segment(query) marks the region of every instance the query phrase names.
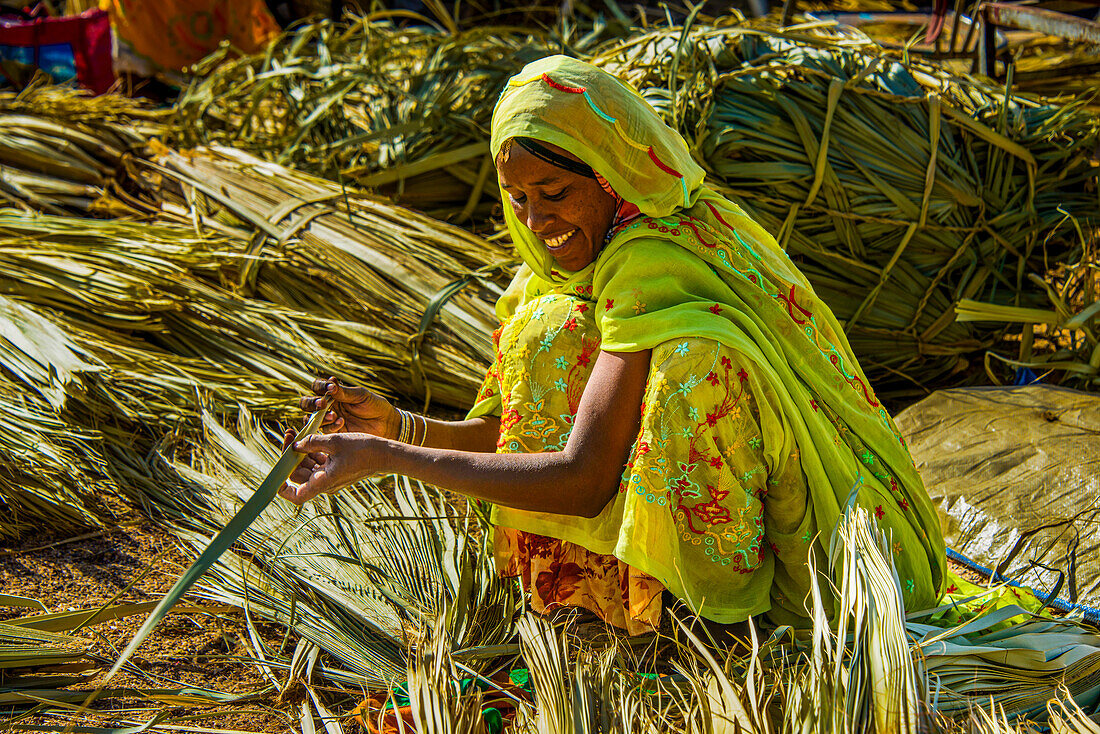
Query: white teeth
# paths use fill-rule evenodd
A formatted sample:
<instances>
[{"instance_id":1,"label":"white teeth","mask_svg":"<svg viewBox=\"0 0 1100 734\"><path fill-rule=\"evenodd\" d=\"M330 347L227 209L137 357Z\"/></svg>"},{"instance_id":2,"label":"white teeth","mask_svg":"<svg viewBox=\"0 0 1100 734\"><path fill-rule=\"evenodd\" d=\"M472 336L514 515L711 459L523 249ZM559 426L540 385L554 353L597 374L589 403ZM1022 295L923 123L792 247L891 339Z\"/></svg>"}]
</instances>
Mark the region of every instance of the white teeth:
<instances>
[{"instance_id":1,"label":"white teeth","mask_svg":"<svg viewBox=\"0 0 1100 734\"><path fill-rule=\"evenodd\" d=\"M548 247L555 248L560 246L573 235L576 230L576 228L559 236L552 239L546 240L544 242Z\"/></svg>"}]
</instances>

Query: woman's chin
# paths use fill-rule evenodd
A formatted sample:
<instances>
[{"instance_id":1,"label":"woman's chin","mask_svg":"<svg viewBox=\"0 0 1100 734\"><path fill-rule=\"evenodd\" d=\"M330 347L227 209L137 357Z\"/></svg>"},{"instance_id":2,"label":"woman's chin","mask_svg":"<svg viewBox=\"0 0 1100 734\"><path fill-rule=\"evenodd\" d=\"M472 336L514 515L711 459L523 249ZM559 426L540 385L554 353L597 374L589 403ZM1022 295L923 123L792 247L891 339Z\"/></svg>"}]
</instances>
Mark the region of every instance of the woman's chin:
<instances>
[{"instance_id":1,"label":"woman's chin","mask_svg":"<svg viewBox=\"0 0 1100 734\"><path fill-rule=\"evenodd\" d=\"M596 258L588 253L579 251L575 248L570 248L566 251L555 253L551 248L547 248L548 252L560 268L569 271L577 271L582 270L594 261Z\"/></svg>"},{"instance_id":2,"label":"woman's chin","mask_svg":"<svg viewBox=\"0 0 1100 734\"><path fill-rule=\"evenodd\" d=\"M574 258L559 258L555 257L554 259L560 269L572 272L576 272L582 270L593 261Z\"/></svg>"}]
</instances>

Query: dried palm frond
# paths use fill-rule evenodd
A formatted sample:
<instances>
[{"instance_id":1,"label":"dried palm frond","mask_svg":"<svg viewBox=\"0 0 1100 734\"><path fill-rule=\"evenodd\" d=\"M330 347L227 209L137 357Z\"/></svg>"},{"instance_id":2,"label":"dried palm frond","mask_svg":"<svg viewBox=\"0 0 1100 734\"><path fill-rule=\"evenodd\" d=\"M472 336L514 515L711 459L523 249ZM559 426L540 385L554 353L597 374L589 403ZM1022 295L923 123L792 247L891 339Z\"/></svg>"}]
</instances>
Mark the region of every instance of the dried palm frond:
<instances>
[{"instance_id":1,"label":"dried palm frond","mask_svg":"<svg viewBox=\"0 0 1100 734\"><path fill-rule=\"evenodd\" d=\"M839 592L838 613L834 622L837 641L843 646L851 645L851 656L848 661L836 656L836 671L844 676L846 730L917 734L921 699L918 694L918 676L905 628L905 612L900 582L893 565L888 539L877 527L866 508L854 505L847 510L831 539L830 568Z\"/></svg>"},{"instance_id":2,"label":"dried palm frond","mask_svg":"<svg viewBox=\"0 0 1100 734\"><path fill-rule=\"evenodd\" d=\"M83 429L64 420L47 405L32 399L15 386L0 382L0 489L0 538L16 539L46 527L61 530L103 525L113 520L113 512L103 500L114 493L114 484L108 479L104 459L99 455L100 437L94 431Z\"/></svg>"},{"instance_id":3,"label":"dried palm frond","mask_svg":"<svg viewBox=\"0 0 1100 734\"><path fill-rule=\"evenodd\" d=\"M493 307L514 267L506 248L406 209L346 191L338 185L227 149L213 151L163 155L164 172L160 174L166 182L173 178L180 187L180 203L199 201L189 211L197 220L216 227L208 212L227 211L250 229L251 247L240 254L253 262L241 270L237 287L274 303L311 315L316 321L307 331L319 332L326 323L332 326L315 338L369 369L391 392L426 401L431 398L451 407L469 407L492 353L491 333L498 323Z\"/></svg>"},{"instance_id":4,"label":"dried palm frond","mask_svg":"<svg viewBox=\"0 0 1100 734\"><path fill-rule=\"evenodd\" d=\"M18 619L14 622L0 622L0 669L22 669L38 667L71 665L73 670L78 670L81 663L85 663L85 669L95 666L87 657L93 645L90 641L62 633L31 629L18 625Z\"/></svg>"},{"instance_id":5,"label":"dried palm frond","mask_svg":"<svg viewBox=\"0 0 1100 734\"><path fill-rule=\"evenodd\" d=\"M324 417L330 405L326 400L310 417L288 445L245 503L233 516L226 521L216 535L198 557L185 571L152 611L110 669L101 685L105 685L123 666L164 616L168 614L198 580L236 541L275 498L305 454L296 450L293 444L316 433L320 428Z\"/></svg>"},{"instance_id":6,"label":"dried palm frond","mask_svg":"<svg viewBox=\"0 0 1100 734\"><path fill-rule=\"evenodd\" d=\"M58 530L98 524L110 517L99 496L110 488L98 450L99 438L94 432L68 422L60 415L70 394L80 394L83 378L101 369L101 365L67 334L40 313L9 298L0 295L0 436L0 537L16 538L47 523Z\"/></svg>"},{"instance_id":7,"label":"dried palm frond","mask_svg":"<svg viewBox=\"0 0 1100 734\"><path fill-rule=\"evenodd\" d=\"M294 312L236 296L215 284L224 269L235 273L237 257L225 251L225 237L196 237L191 227L0 213L0 279L7 294L0 309L0 364L15 382L0 381L0 420L9 439L0 447L4 468L0 477L4 505L2 535L13 536L48 521L60 528L108 521L113 515L95 498L126 494L155 514L177 505L179 484L166 475L155 477L149 454L168 434L201 435L201 399L223 414L235 414L242 403L261 413L278 414L290 410L292 397L320 370L337 370L338 359L305 336Z\"/></svg>"},{"instance_id":8,"label":"dried palm frond","mask_svg":"<svg viewBox=\"0 0 1100 734\"><path fill-rule=\"evenodd\" d=\"M303 26L282 37L264 53L227 62L220 53L199 64L197 80L181 96L176 108L174 141L184 145L221 143L340 182L384 191L400 202L441 217L483 218L500 198L492 176L487 144L492 105L508 77L526 62L559 50L546 36L511 28L481 27L445 34L426 27L398 28L388 22L365 19L342 24L321 23Z\"/></svg>"},{"instance_id":9,"label":"dried palm frond","mask_svg":"<svg viewBox=\"0 0 1100 734\"><path fill-rule=\"evenodd\" d=\"M991 610L951 631L910 622L909 631L921 635L918 646L934 690L929 693L936 699L938 711L948 715L960 715L975 707L984 707L990 704L1014 717L1021 716L1042 720L1047 714L1047 704L1063 688L1076 698L1094 691L1096 675L1100 675L1100 634L1076 620L1058 620L1039 617L1029 619L1022 608L1010 606ZM1021 615L1025 620L1000 629L1001 623Z\"/></svg>"},{"instance_id":10,"label":"dried palm frond","mask_svg":"<svg viewBox=\"0 0 1100 734\"><path fill-rule=\"evenodd\" d=\"M1004 348L992 350L986 354L986 373L994 384L1003 384L1003 370L995 369L995 362L1017 370L1033 370L1038 378L1048 382L1084 388L1100 386L1100 268L1097 264L1096 243L1086 243L1086 252L1079 262L1059 267L1042 278L1033 272L1028 276L1036 288L1045 292L1050 308L1028 308L990 304L967 299L959 302L956 308L957 320L1021 324L1018 353L1015 359L1002 353Z\"/></svg>"},{"instance_id":11,"label":"dried palm frond","mask_svg":"<svg viewBox=\"0 0 1100 734\"><path fill-rule=\"evenodd\" d=\"M127 158L143 149L149 138L161 132L164 113L151 110L137 101L114 94L91 96L68 87L45 85L42 80L33 83L17 94L0 93L0 199L29 210L57 214L70 213L99 216L115 216L150 212L156 206L148 193L137 190L127 172Z\"/></svg>"},{"instance_id":12,"label":"dried palm frond","mask_svg":"<svg viewBox=\"0 0 1100 734\"><path fill-rule=\"evenodd\" d=\"M1100 138L1100 122L1077 100L1056 104L1014 94L928 64L896 59L854 30L840 31L821 23L781 30L759 24L663 29L617 43L597 54L596 63L638 85L671 123L678 125L717 185L777 237L843 323L856 354L881 393L898 399L965 379L977 354L995 343L1004 329L955 322L953 306L960 297L1028 308L1046 299L1026 275L1079 256L1081 243L1065 218L1075 216L1085 231L1096 222L1097 168L1089 161Z\"/></svg>"},{"instance_id":13,"label":"dried palm frond","mask_svg":"<svg viewBox=\"0 0 1100 734\"><path fill-rule=\"evenodd\" d=\"M437 623L429 639L417 646L409 662L406 687L413 721L417 732L448 734L484 734L486 728L481 712L481 694L477 688L464 692L460 686L461 677L450 652L445 624Z\"/></svg>"},{"instance_id":14,"label":"dried palm frond","mask_svg":"<svg viewBox=\"0 0 1100 734\"><path fill-rule=\"evenodd\" d=\"M576 730L573 713L576 709L572 687L566 681L568 666L566 641L547 621L528 613L518 621L517 628L525 660L531 672L531 680L535 696L539 703L534 718L535 731L539 734L573 734Z\"/></svg>"},{"instance_id":15,"label":"dried palm frond","mask_svg":"<svg viewBox=\"0 0 1100 734\"><path fill-rule=\"evenodd\" d=\"M290 200L296 237L266 246L246 230L217 221L207 208L184 223L167 216L157 223L74 219L0 211L0 280L9 299L0 304L0 360L16 380L41 393L56 413L64 402L63 384L73 370L82 371L77 398L66 403L65 420L47 412L35 420L53 437L30 463L16 458L27 451L13 445L5 486L11 535L43 518L68 518L64 525L97 521L87 500L98 492L123 492L154 513L179 506L177 483L149 461L150 453L167 434L199 435L203 400L218 416L236 415L239 405L272 419L291 411L294 396L317 376L333 374L354 383L422 399L430 393L449 406L468 405L491 353L492 307L504 279L496 267L507 260L501 248L416 214L365 198L348 199L338 186L274 167L276 182L250 159L221 158L198 176L221 184L217 192L256 192L233 202L237 225L252 219L262 239L276 230L265 218ZM0 409L0 420L16 421L40 410L31 400ZM311 200L337 201L345 213L296 198L287 189ZM10 434L30 440L39 430L33 426ZM161 182L185 179L182 174L166 173Z\"/></svg>"},{"instance_id":16,"label":"dried palm frond","mask_svg":"<svg viewBox=\"0 0 1100 734\"><path fill-rule=\"evenodd\" d=\"M96 639L76 634L89 626L147 611L151 604L111 605L105 607L19 617L0 623L0 703L7 718L2 721L7 728L17 729L26 725L19 720L32 716L59 717L62 722L49 730L63 731L67 718L88 697L89 691L77 687L94 679L105 662L95 651ZM156 687L100 689L99 700L110 713L135 714L133 706L121 712L117 700L140 701L142 706L154 705L147 727L159 722L170 723L180 719L171 709L183 706L201 706L233 699L233 695L180 684L164 677L141 673L156 686L170 681L172 688ZM213 611L189 605L177 610L191 613ZM11 606L11 597L0 598L0 606ZM141 672L131 666L131 672Z\"/></svg>"},{"instance_id":17,"label":"dried palm frond","mask_svg":"<svg viewBox=\"0 0 1100 734\"><path fill-rule=\"evenodd\" d=\"M241 556L226 555L200 583L201 596L251 609L252 613L289 626L340 662L340 667L323 674L343 683L388 685L406 672L406 646L422 643L422 629L435 627L435 635L445 635L460 657L467 648L498 645L510 638L517 601L513 591L496 577L487 539L478 517L451 504L439 492L401 477L384 488L367 483L299 509L277 499L238 539ZM203 534L219 529L249 495L245 490L273 460L271 437L248 414L241 414L239 440L208 416L206 420L209 442L203 454L191 454L193 466L177 462L175 469L196 486L194 511L178 516L176 530L198 550L209 541ZM479 665L474 654L469 665Z\"/></svg>"},{"instance_id":18,"label":"dried palm frond","mask_svg":"<svg viewBox=\"0 0 1100 734\"><path fill-rule=\"evenodd\" d=\"M296 312L238 296L218 286L219 277L237 271L239 259L226 237L197 237L189 226L23 215L0 212L0 277L10 298L41 313L65 332L78 349L105 368L91 380L81 404L71 409L149 429L158 436L183 424L198 428L197 391L212 394L220 410L235 413L239 402L256 410L287 409L297 386L308 385L318 370L336 370L338 358L304 333Z\"/></svg>"},{"instance_id":19,"label":"dried palm frond","mask_svg":"<svg viewBox=\"0 0 1100 734\"><path fill-rule=\"evenodd\" d=\"M1048 704L1049 717L1048 722L1052 734L1100 734L1100 723L1086 715L1082 709L1069 696L1061 695L1059 697L1051 700Z\"/></svg>"},{"instance_id":20,"label":"dried palm frond","mask_svg":"<svg viewBox=\"0 0 1100 734\"><path fill-rule=\"evenodd\" d=\"M1079 96L1087 99L1090 107L1095 111L1100 105L1100 101L1094 95L1100 84L1100 65L1097 60L1098 45L1081 42L1069 42L1064 39L1045 36L1036 37L1032 36L1025 41L1013 45L1008 51L1012 58L1013 73L1012 77L1015 88L1025 92L1053 97L1068 96Z\"/></svg>"}]
</instances>

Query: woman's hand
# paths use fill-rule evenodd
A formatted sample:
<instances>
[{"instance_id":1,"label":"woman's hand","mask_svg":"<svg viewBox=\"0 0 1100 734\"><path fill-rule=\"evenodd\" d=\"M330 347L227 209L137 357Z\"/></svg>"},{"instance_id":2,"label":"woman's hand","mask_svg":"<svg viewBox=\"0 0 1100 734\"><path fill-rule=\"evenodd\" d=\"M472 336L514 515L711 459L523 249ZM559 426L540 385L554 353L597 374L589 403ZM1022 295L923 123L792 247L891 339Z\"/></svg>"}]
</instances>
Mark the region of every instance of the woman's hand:
<instances>
[{"instance_id":1,"label":"woman's hand","mask_svg":"<svg viewBox=\"0 0 1100 734\"><path fill-rule=\"evenodd\" d=\"M342 433L312 435L298 441L294 449L307 454L291 475L290 481L297 485L285 484L279 492L280 496L300 506L321 493L334 493L340 489L377 472L380 468L380 442L373 436L362 433ZM284 443L284 450L289 447L294 437L291 432Z\"/></svg>"},{"instance_id":2,"label":"woman's hand","mask_svg":"<svg viewBox=\"0 0 1100 734\"><path fill-rule=\"evenodd\" d=\"M322 422L322 433L348 432L353 433L365 433L385 438L396 439L400 428L400 418L395 408L384 398L362 387L349 387L341 385L335 377L315 380L312 385L313 395L303 396L299 402L300 408L307 413L318 410L323 405L325 397L331 397L332 405Z\"/></svg>"}]
</instances>

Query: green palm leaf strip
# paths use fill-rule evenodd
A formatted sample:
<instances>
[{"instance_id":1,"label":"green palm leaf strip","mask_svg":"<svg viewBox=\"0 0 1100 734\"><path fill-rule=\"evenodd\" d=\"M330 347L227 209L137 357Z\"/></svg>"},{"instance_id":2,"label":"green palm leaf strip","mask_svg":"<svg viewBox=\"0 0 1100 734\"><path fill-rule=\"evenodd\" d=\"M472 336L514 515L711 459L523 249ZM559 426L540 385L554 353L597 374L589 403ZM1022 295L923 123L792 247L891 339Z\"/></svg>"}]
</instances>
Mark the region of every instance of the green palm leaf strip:
<instances>
[{"instance_id":1,"label":"green palm leaf strip","mask_svg":"<svg viewBox=\"0 0 1100 734\"><path fill-rule=\"evenodd\" d=\"M214 538L199 557L182 575L153 611L115 663L104 680L109 681L128 660L156 625L175 605L194 584L222 555L256 519L265 509L302 459L305 454L295 451L292 443L284 451L274 466L251 497L229 522ZM328 401L320 409L312 414L306 424L295 437L295 443L317 431L328 408Z\"/></svg>"}]
</instances>

